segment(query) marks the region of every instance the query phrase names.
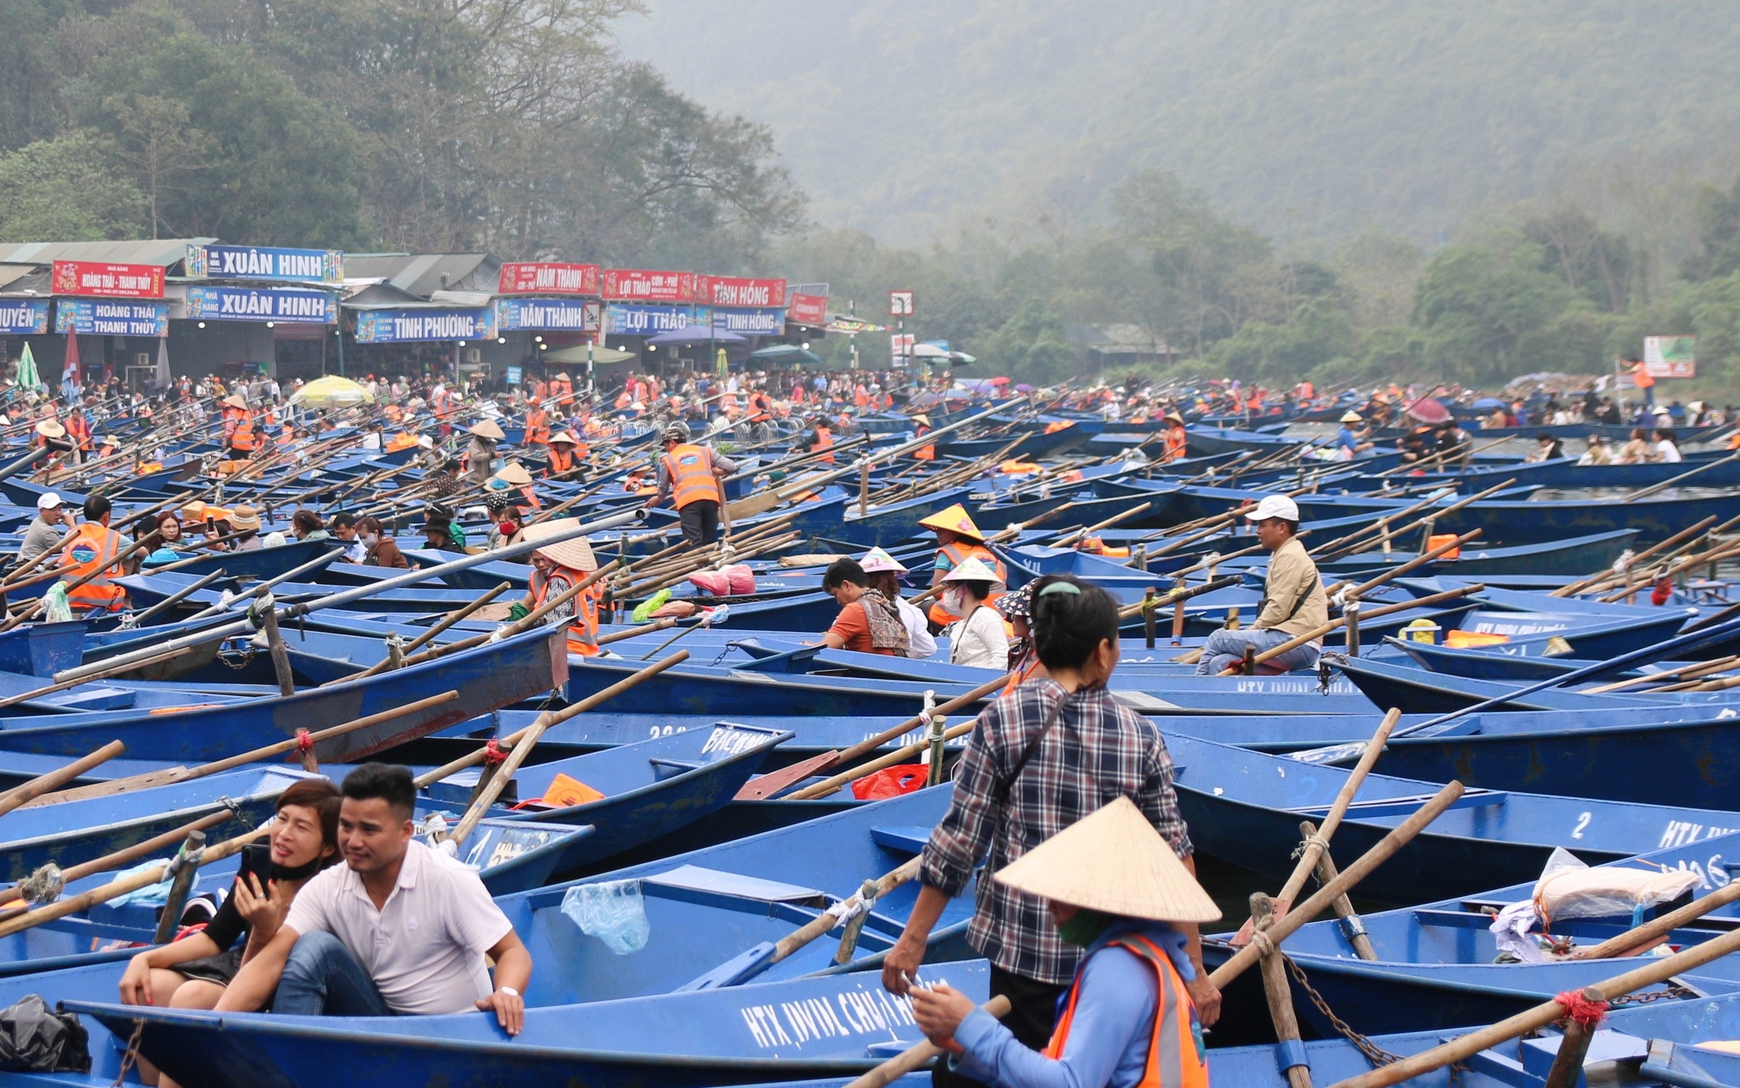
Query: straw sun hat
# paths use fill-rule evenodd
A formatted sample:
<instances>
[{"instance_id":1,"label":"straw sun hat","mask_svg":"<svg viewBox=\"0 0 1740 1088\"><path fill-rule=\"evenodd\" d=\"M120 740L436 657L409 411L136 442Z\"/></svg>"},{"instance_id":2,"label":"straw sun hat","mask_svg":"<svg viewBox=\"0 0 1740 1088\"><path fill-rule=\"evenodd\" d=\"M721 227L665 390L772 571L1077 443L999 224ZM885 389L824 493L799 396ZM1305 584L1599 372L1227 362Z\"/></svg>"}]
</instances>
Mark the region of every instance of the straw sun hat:
<instances>
[{"instance_id":1,"label":"straw sun hat","mask_svg":"<svg viewBox=\"0 0 1740 1088\"><path fill-rule=\"evenodd\" d=\"M1001 583L997 574L980 559L975 556L966 559L944 576L943 582L955 582L959 581Z\"/></svg>"},{"instance_id":2,"label":"straw sun hat","mask_svg":"<svg viewBox=\"0 0 1740 1088\"><path fill-rule=\"evenodd\" d=\"M538 548L535 552L567 568L584 572L591 572L597 570L597 561L589 544L584 538L577 537ZM519 540L534 541L574 530L581 524L577 518L562 518L551 521L541 522L526 526L522 531Z\"/></svg>"},{"instance_id":3,"label":"straw sun hat","mask_svg":"<svg viewBox=\"0 0 1740 1088\"><path fill-rule=\"evenodd\" d=\"M486 419L470 427L469 433L476 436L495 441L500 441L504 439L505 435L500 426L493 421Z\"/></svg>"},{"instance_id":4,"label":"straw sun hat","mask_svg":"<svg viewBox=\"0 0 1740 1088\"><path fill-rule=\"evenodd\" d=\"M1168 843L1127 796L1122 796L1052 837L996 873L994 879L1014 889L1060 903L1126 917L1173 922L1207 922L1221 918L1221 911L1179 860Z\"/></svg>"},{"instance_id":5,"label":"straw sun hat","mask_svg":"<svg viewBox=\"0 0 1740 1088\"><path fill-rule=\"evenodd\" d=\"M962 504L957 503L917 521L920 526L932 529L941 529L953 532L957 535L979 542L984 542L984 536L969 516Z\"/></svg>"}]
</instances>

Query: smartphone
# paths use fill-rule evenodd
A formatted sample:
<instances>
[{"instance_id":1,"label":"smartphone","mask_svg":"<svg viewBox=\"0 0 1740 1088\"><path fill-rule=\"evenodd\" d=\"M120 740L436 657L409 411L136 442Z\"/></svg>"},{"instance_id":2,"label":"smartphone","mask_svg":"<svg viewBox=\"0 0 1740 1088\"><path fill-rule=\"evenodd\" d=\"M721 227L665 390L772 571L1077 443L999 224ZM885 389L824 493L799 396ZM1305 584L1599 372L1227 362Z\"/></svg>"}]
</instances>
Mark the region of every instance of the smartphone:
<instances>
[{"instance_id":1,"label":"smartphone","mask_svg":"<svg viewBox=\"0 0 1740 1088\"><path fill-rule=\"evenodd\" d=\"M271 851L268 843L252 843L243 847L241 864L239 874L244 877L250 873L256 876L262 889L266 888L271 872Z\"/></svg>"}]
</instances>

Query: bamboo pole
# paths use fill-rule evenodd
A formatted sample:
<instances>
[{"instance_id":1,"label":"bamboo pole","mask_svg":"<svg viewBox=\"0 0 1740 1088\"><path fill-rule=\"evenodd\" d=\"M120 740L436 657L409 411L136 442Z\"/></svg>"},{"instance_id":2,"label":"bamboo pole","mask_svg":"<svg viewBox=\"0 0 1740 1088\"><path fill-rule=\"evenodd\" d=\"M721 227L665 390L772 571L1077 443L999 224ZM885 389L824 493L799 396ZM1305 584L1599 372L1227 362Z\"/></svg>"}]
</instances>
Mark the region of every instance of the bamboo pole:
<instances>
[{"instance_id":1,"label":"bamboo pole","mask_svg":"<svg viewBox=\"0 0 1740 1088\"><path fill-rule=\"evenodd\" d=\"M945 1052L927 1040L909 1048L901 1054L885 1061L870 1071L847 1083L843 1088L886 1088L895 1081L926 1066ZM1006 996L996 995L979 1008L999 1019L1008 1014L1013 1005Z\"/></svg>"},{"instance_id":2,"label":"bamboo pole","mask_svg":"<svg viewBox=\"0 0 1740 1088\"><path fill-rule=\"evenodd\" d=\"M114 740L90 753L59 768L36 777L0 795L0 815L6 814L46 795L81 776L90 770L125 752L126 746L121 740Z\"/></svg>"}]
</instances>

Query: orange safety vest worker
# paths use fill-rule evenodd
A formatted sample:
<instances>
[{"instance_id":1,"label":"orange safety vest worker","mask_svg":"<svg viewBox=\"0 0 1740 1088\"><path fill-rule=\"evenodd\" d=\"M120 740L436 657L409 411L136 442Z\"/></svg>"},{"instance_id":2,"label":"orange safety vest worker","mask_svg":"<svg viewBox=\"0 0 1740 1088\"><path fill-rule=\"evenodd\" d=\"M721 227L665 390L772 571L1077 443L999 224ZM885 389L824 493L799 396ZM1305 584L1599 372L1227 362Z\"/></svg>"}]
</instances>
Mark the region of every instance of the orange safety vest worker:
<instances>
[{"instance_id":1,"label":"orange safety vest worker","mask_svg":"<svg viewBox=\"0 0 1740 1088\"><path fill-rule=\"evenodd\" d=\"M235 426L229 437L231 448L236 451L251 452L255 449L256 443L253 421L249 413L243 412L236 421Z\"/></svg>"},{"instance_id":2,"label":"orange safety vest worker","mask_svg":"<svg viewBox=\"0 0 1740 1088\"><path fill-rule=\"evenodd\" d=\"M1185 458L1188 454L1188 436L1185 428L1170 424L1165 431L1164 440L1164 461L1168 463Z\"/></svg>"},{"instance_id":3,"label":"orange safety vest worker","mask_svg":"<svg viewBox=\"0 0 1740 1088\"><path fill-rule=\"evenodd\" d=\"M599 608L603 593L602 585L595 582L572 600L573 612L567 639L568 652L585 656L592 656L598 653ZM587 576L583 573L558 566L547 578L534 568L529 579L529 588L532 596L534 610L544 604L547 598L558 597Z\"/></svg>"},{"instance_id":4,"label":"orange safety vest worker","mask_svg":"<svg viewBox=\"0 0 1740 1088\"><path fill-rule=\"evenodd\" d=\"M525 441L526 445L539 444L547 444L551 434L548 413L539 407L534 407L527 413L525 433Z\"/></svg>"},{"instance_id":5,"label":"orange safety vest worker","mask_svg":"<svg viewBox=\"0 0 1740 1088\"><path fill-rule=\"evenodd\" d=\"M663 461L672 490L674 505L679 510L697 501L719 501L718 485L714 476L710 452L704 446L682 443L674 446L664 456Z\"/></svg>"},{"instance_id":6,"label":"orange safety vest worker","mask_svg":"<svg viewBox=\"0 0 1740 1088\"><path fill-rule=\"evenodd\" d=\"M991 550L983 545L964 540L959 540L939 548L939 553L948 557L951 562L951 571L970 558L977 558L994 571L999 582L1007 583L1007 573L1004 565ZM961 615L948 609L942 602L940 594L927 611L928 618L934 623L944 627L961 619ZM987 600L986 605L1002 596L1003 592L993 592Z\"/></svg>"},{"instance_id":7,"label":"orange safety vest worker","mask_svg":"<svg viewBox=\"0 0 1740 1088\"><path fill-rule=\"evenodd\" d=\"M68 539L62 550L61 563L67 570L65 576L68 584L95 571L95 576L83 585L68 590L68 602L75 611L119 611L127 606L126 590L109 582L110 576L119 576L125 572L115 562L123 547L122 535L97 522L84 522Z\"/></svg>"},{"instance_id":8,"label":"orange safety vest worker","mask_svg":"<svg viewBox=\"0 0 1740 1088\"><path fill-rule=\"evenodd\" d=\"M560 405L564 407L571 406L574 400L573 387L571 381L557 379L550 382L549 387L550 395L555 397Z\"/></svg>"},{"instance_id":9,"label":"orange safety vest worker","mask_svg":"<svg viewBox=\"0 0 1740 1088\"><path fill-rule=\"evenodd\" d=\"M818 425L815 429L815 439L810 447L810 451L830 450L834 444L830 430L826 426ZM832 464L836 463L835 455L830 452L818 458L819 463Z\"/></svg>"},{"instance_id":10,"label":"orange safety vest worker","mask_svg":"<svg viewBox=\"0 0 1740 1088\"><path fill-rule=\"evenodd\" d=\"M1094 954L1104 954L1106 948L1121 948L1135 955L1154 969L1158 986L1157 1009L1144 1075L1137 1088L1208 1088L1209 1081L1204 1054L1193 1026L1193 1006L1184 981L1164 950L1139 933L1113 939ZM1081 975L1080 967L1050 1041L1042 1054L1058 1061L1065 1051L1079 994Z\"/></svg>"},{"instance_id":11,"label":"orange safety vest worker","mask_svg":"<svg viewBox=\"0 0 1740 1088\"><path fill-rule=\"evenodd\" d=\"M569 449L564 449L565 444L548 446L548 462L547 475L560 475L568 472L573 468L574 458Z\"/></svg>"},{"instance_id":12,"label":"orange safety vest worker","mask_svg":"<svg viewBox=\"0 0 1740 1088\"><path fill-rule=\"evenodd\" d=\"M936 456L936 444L931 443L917 449L913 455L915 459L934 460ZM920 424L915 430L915 437L922 437L930 432L932 428Z\"/></svg>"},{"instance_id":13,"label":"orange safety vest worker","mask_svg":"<svg viewBox=\"0 0 1740 1088\"><path fill-rule=\"evenodd\" d=\"M91 448L91 435L89 425L82 412L74 412L68 419L66 425L68 436L75 440L78 450L87 451Z\"/></svg>"}]
</instances>

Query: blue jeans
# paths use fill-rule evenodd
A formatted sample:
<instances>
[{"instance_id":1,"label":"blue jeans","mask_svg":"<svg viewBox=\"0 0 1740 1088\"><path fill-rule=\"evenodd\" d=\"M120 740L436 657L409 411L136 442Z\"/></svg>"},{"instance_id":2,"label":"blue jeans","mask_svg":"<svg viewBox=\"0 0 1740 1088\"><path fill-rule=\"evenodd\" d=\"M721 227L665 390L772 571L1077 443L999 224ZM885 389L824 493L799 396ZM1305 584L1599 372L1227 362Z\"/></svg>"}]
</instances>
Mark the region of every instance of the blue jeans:
<instances>
[{"instance_id":1,"label":"blue jeans","mask_svg":"<svg viewBox=\"0 0 1740 1088\"><path fill-rule=\"evenodd\" d=\"M272 1005L273 1013L297 1015L382 1016L392 1014L370 976L340 939L324 931L301 934L288 956Z\"/></svg>"},{"instance_id":2,"label":"blue jeans","mask_svg":"<svg viewBox=\"0 0 1740 1088\"><path fill-rule=\"evenodd\" d=\"M1221 629L1213 632L1203 645L1201 658L1196 669L1197 675L1215 675L1227 668L1235 668L1242 665L1245 647L1250 644L1260 653L1291 640L1295 637L1272 629L1241 629L1236 631ZM1315 667L1319 656L1319 646L1305 644L1268 659L1264 665L1280 671Z\"/></svg>"}]
</instances>

